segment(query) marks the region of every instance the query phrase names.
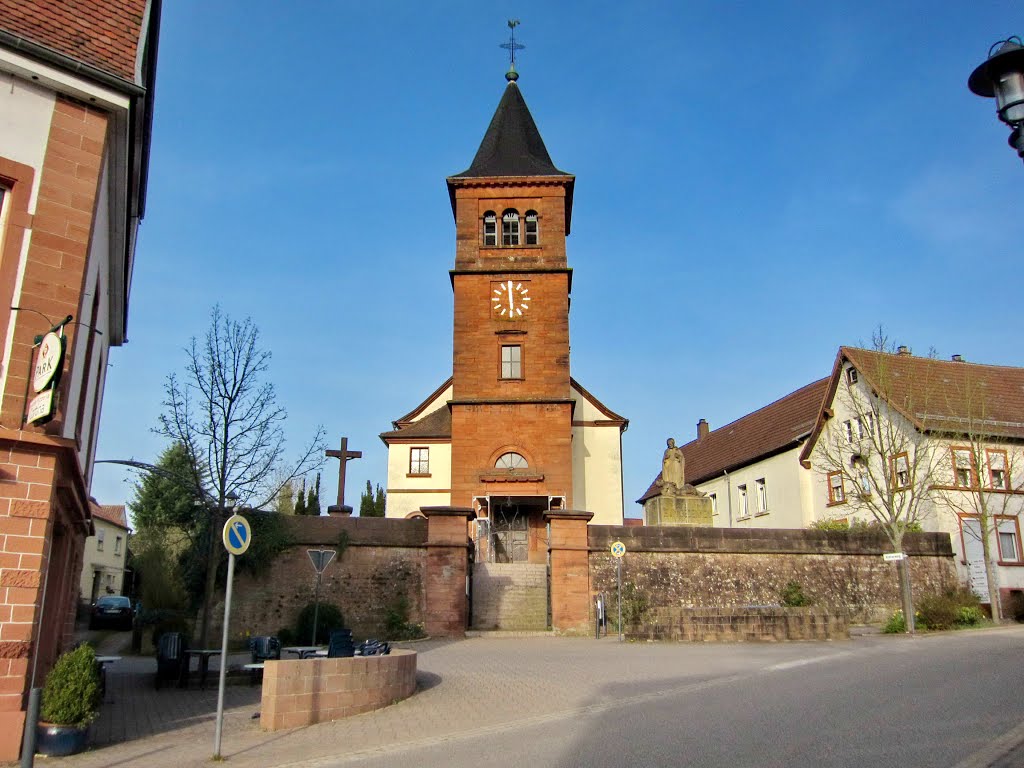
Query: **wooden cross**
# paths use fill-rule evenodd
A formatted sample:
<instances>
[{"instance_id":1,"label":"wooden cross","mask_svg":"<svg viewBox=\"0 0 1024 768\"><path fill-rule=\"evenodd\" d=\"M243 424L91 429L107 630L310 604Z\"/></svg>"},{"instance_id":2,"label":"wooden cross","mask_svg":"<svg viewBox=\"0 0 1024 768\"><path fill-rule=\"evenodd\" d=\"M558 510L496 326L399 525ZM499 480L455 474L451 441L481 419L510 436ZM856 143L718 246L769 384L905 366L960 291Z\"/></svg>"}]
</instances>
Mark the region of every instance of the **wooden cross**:
<instances>
[{"instance_id":1,"label":"wooden cross","mask_svg":"<svg viewBox=\"0 0 1024 768\"><path fill-rule=\"evenodd\" d=\"M363 457L361 451L350 451L347 449L348 441L347 437L341 437L340 450L328 450L324 453L327 457L338 458L340 462L339 471L338 491L337 502L339 506L344 506L345 483L346 477L346 467L349 460Z\"/></svg>"}]
</instances>

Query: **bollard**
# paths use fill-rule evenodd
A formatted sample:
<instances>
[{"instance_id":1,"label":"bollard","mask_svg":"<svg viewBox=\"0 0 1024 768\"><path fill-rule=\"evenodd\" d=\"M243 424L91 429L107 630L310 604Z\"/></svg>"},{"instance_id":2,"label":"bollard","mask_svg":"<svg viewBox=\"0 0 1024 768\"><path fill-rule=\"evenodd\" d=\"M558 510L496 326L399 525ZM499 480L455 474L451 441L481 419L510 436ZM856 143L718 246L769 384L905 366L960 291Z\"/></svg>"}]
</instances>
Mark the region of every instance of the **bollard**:
<instances>
[{"instance_id":1,"label":"bollard","mask_svg":"<svg viewBox=\"0 0 1024 768\"><path fill-rule=\"evenodd\" d=\"M34 758L36 746L36 729L39 718L41 689L33 687L30 691L25 719L21 757L21 768L32 768L34 764Z\"/></svg>"}]
</instances>

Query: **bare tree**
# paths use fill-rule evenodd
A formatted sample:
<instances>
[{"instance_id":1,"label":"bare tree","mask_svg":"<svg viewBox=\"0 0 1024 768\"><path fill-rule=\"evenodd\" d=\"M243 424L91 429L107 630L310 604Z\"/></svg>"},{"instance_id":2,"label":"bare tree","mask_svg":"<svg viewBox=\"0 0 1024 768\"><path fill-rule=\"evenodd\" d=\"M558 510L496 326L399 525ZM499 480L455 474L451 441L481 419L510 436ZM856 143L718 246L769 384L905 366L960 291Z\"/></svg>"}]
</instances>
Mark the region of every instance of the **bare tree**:
<instances>
[{"instance_id":1,"label":"bare tree","mask_svg":"<svg viewBox=\"0 0 1024 768\"><path fill-rule=\"evenodd\" d=\"M980 543L992 617L996 623L1002 619L998 574L992 545L1002 536L1010 536L1014 559L1018 559L1016 519L1022 511L1021 495L1024 491L1024 479L1021 475L1022 455L1019 440L1020 423L999 418L1004 415L993 407L992 383L988 379L999 374L996 368L980 369L965 363L951 369L956 375L948 377L944 407L927 416L934 430L944 432L948 447L943 457L943 481L935 487L947 510L956 516L964 537L965 559L969 543Z\"/></svg>"},{"instance_id":2,"label":"bare tree","mask_svg":"<svg viewBox=\"0 0 1024 768\"><path fill-rule=\"evenodd\" d=\"M914 371L907 370L911 357L905 350L893 348L880 329L874 336L871 350L842 348L834 375L838 378L832 405L832 417L828 419L814 447L812 465L825 478L836 517L863 517L879 526L895 552L901 552L906 532L920 529L922 521L932 513L933 486L938 475L941 455L940 441L917 424L915 414L928 411L930 401L941 391L925 358L914 358ZM908 631L914 631L914 612L909 570L905 561L897 562L901 597Z\"/></svg>"},{"instance_id":3,"label":"bare tree","mask_svg":"<svg viewBox=\"0 0 1024 768\"><path fill-rule=\"evenodd\" d=\"M156 431L185 448L191 463L197 497L205 500L211 520L208 527L207 556L198 643L205 647L209 632L211 599L216 585L217 523L222 521L228 499L235 497L240 505L261 508L274 499L283 484L323 464L325 430L317 426L314 436L294 460L286 465L283 425L288 415L277 403L273 385L265 379L272 354L259 346L259 331L250 318L236 322L216 306L211 310L210 325L201 343L194 337L187 351L188 359L184 376L169 375L165 388L164 412Z\"/></svg>"}]
</instances>

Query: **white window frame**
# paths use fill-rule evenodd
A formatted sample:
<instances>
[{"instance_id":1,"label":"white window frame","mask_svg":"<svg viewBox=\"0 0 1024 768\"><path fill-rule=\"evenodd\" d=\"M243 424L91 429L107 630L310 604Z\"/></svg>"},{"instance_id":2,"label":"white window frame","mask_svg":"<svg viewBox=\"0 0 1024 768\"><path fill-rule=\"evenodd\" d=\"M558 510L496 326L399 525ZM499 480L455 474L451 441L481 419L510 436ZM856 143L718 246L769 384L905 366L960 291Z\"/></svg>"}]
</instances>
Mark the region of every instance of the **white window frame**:
<instances>
[{"instance_id":1,"label":"white window frame","mask_svg":"<svg viewBox=\"0 0 1024 768\"><path fill-rule=\"evenodd\" d=\"M122 536L118 535L115 539L114 554L118 556L121 555L122 543Z\"/></svg>"},{"instance_id":2,"label":"white window frame","mask_svg":"<svg viewBox=\"0 0 1024 768\"><path fill-rule=\"evenodd\" d=\"M518 211L514 209L508 209L502 213L502 240L501 242L503 247L515 247L519 246L521 242L520 233L520 219Z\"/></svg>"},{"instance_id":3,"label":"white window frame","mask_svg":"<svg viewBox=\"0 0 1024 768\"><path fill-rule=\"evenodd\" d=\"M750 516L749 508L748 491L746 484L737 485L737 489L739 496L739 518L745 518Z\"/></svg>"},{"instance_id":4,"label":"white window frame","mask_svg":"<svg viewBox=\"0 0 1024 768\"><path fill-rule=\"evenodd\" d=\"M986 461L989 487L993 489L1005 490L1009 489L1008 456L1006 450L1000 449L986 449ZM993 457L999 457L998 467L993 461ZM1000 479L998 483L996 480L996 472L1000 473Z\"/></svg>"},{"instance_id":5,"label":"white window frame","mask_svg":"<svg viewBox=\"0 0 1024 768\"><path fill-rule=\"evenodd\" d=\"M857 370L852 365L846 369L846 375L847 383L852 385L857 383L859 378Z\"/></svg>"},{"instance_id":6,"label":"white window frame","mask_svg":"<svg viewBox=\"0 0 1024 768\"><path fill-rule=\"evenodd\" d=\"M415 475L422 476L430 474L429 447L416 446L410 448L409 467L409 475Z\"/></svg>"},{"instance_id":7,"label":"white window frame","mask_svg":"<svg viewBox=\"0 0 1024 768\"><path fill-rule=\"evenodd\" d=\"M827 478L827 483L829 504L839 504L846 502L845 483L842 472L837 471L828 473ZM838 479L838 483L834 482Z\"/></svg>"},{"instance_id":8,"label":"white window frame","mask_svg":"<svg viewBox=\"0 0 1024 768\"><path fill-rule=\"evenodd\" d=\"M717 493L710 493L709 495L710 503L711 501L712 516L718 516L718 506Z\"/></svg>"},{"instance_id":9,"label":"white window frame","mask_svg":"<svg viewBox=\"0 0 1024 768\"><path fill-rule=\"evenodd\" d=\"M501 361L500 378L504 380L520 380L523 378L522 373L522 349L521 345L501 345Z\"/></svg>"},{"instance_id":10,"label":"white window frame","mask_svg":"<svg viewBox=\"0 0 1024 768\"><path fill-rule=\"evenodd\" d=\"M96 532L96 537L97 551L104 551L105 529L99 528Z\"/></svg>"},{"instance_id":11,"label":"white window frame","mask_svg":"<svg viewBox=\"0 0 1024 768\"><path fill-rule=\"evenodd\" d=\"M508 471L516 470L527 469L529 465L526 459L523 455L513 451L502 453L495 461L495 469L510 470Z\"/></svg>"},{"instance_id":12,"label":"white window frame","mask_svg":"<svg viewBox=\"0 0 1024 768\"><path fill-rule=\"evenodd\" d=\"M533 210L527 210L525 214L525 244L529 246L535 246L539 244L539 218L537 212Z\"/></svg>"},{"instance_id":13,"label":"white window frame","mask_svg":"<svg viewBox=\"0 0 1024 768\"><path fill-rule=\"evenodd\" d=\"M996 535L1000 562L1011 563L1017 563L1022 562L1022 556L1020 546L1020 541L1016 522L1012 519L1009 520L996 518ZM1007 553L1004 547L1004 537L1007 537L1013 550L1011 558L1006 556Z\"/></svg>"},{"instance_id":14,"label":"white window frame","mask_svg":"<svg viewBox=\"0 0 1024 768\"><path fill-rule=\"evenodd\" d=\"M757 510L758 514L765 514L769 512L766 488L766 482L765 478L760 478L755 481L755 488L757 495Z\"/></svg>"},{"instance_id":15,"label":"white window frame","mask_svg":"<svg viewBox=\"0 0 1024 768\"><path fill-rule=\"evenodd\" d=\"M484 213L483 222L483 243L485 247L497 247L498 243L497 228L497 214L493 211L488 211Z\"/></svg>"}]
</instances>

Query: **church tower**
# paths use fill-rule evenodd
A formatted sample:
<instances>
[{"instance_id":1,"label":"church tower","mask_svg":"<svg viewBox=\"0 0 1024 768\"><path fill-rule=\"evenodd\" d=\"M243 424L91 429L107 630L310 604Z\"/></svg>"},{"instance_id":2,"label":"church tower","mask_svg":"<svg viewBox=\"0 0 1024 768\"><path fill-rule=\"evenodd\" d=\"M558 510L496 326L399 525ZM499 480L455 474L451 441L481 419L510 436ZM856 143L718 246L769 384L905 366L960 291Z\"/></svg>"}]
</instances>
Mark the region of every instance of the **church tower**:
<instances>
[{"instance_id":1,"label":"church tower","mask_svg":"<svg viewBox=\"0 0 1024 768\"><path fill-rule=\"evenodd\" d=\"M454 506L476 506L495 529L512 527L507 544L521 550L512 557L520 561L527 547L530 561L543 556L543 512L553 506L571 508L573 485L572 438L573 401L570 395L569 340L569 299L572 275L566 260L566 239L570 227L574 177L554 166L511 70L503 96L469 169L447 179L456 226L456 255L451 277L454 295L451 500Z\"/></svg>"},{"instance_id":2,"label":"church tower","mask_svg":"<svg viewBox=\"0 0 1024 768\"><path fill-rule=\"evenodd\" d=\"M455 259L450 274L454 305L452 376L380 437L388 447L387 517L414 517L427 507L472 508L477 518L472 529L476 562L545 564L548 546L545 512L583 509L593 515L593 524L621 525L623 516L621 440L629 422L606 407L570 376L569 310L572 272L567 263L566 240L570 230L575 177L555 166L520 91L513 67L501 99L468 170L446 178L455 224Z\"/></svg>"}]
</instances>

